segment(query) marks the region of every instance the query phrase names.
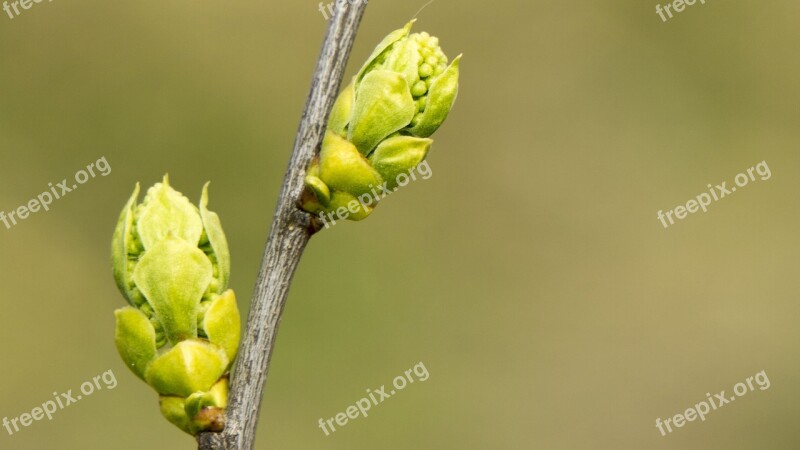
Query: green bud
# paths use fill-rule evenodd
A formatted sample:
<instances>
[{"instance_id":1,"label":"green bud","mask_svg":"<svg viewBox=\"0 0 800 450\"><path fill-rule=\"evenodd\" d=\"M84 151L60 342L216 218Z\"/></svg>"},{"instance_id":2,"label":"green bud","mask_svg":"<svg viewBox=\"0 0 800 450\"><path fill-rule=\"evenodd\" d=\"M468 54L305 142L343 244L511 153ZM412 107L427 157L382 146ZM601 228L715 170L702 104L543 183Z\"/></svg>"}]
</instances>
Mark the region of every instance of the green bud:
<instances>
[{"instance_id":1,"label":"green bud","mask_svg":"<svg viewBox=\"0 0 800 450\"><path fill-rule=\"evenodd\" d=\"M159 393L162 413L169 421L188 433L221 429L227 394L227 374L236 355L240 339L240 318L233 291L227 288L230 272L230 259L228 245L217 214L208 210L208 184L204 185L199 206L192 205L183 195L171 188L166 175L163 181L150 188L141 204L137 204L138 184L122 211L112 242L112 263L114 276L120 290L131 305L117 310L115 341L122 359L131 370Z\"/></svg>"},{"instance_id":2,"label":"green bud","mask_svg":"<svg viewBox=\"0 0 800 450\"><path fill-rule=\"evenodd\" d=\"M448 59L439 45L438 39L424 32L411 34L412 20L405 27L392 32L382 40L350 83L340 94L333 107L319 156L312 161L307 171L304 190L299 200L301 208L314 214L331 213L349 204L354 198L359 199L358 213L353 213L351 208L347 215L347 219L360 220L369 215L377 204L377 199L365 202L362 198L385 182L389 190L397 187L397 177L409 172L425 158L432 142L429 138L445 120L457 98L460 55L448 65Z\"/></svg>"},{"instance_id":3,"label":"green bud","mask_svg":"<svg viewBox=\"0 0 800 450\"><path fill-rule=\"evenodd\" d=\"M386 99L376 100L375 86L368 86L369 90L362 88L369 74L378 71L389 71L400 75L406 82L405 88L419 106L416 112L402 127L409 135L420 137L430 137L445 120L457 97L460 55L449 65L447 57L439 45L439 40L425 32L409 34L414 21L410 21L403 29L394 31L381 42L361 69L355 79L355 103L377 101L387 102ZM404 111L405 103L395 101L395 110L392 118ZM354 114L351 121L351 129L356 127L358 123ZM397 87L386 88L387 92L396 94ZM357 140L350 139L363 151ZM370 99L360 100L362 93ZM358 133L352 130L350 137Z\"/></svg>"}]
</instances>

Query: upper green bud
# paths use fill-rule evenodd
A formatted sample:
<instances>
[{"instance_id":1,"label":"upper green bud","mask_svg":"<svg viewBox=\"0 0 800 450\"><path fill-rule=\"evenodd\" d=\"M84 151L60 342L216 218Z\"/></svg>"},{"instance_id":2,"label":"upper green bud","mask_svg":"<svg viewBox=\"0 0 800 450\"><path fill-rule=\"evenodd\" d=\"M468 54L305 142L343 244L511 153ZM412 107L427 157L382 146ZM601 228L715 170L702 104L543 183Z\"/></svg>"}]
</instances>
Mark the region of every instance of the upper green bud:
<instances>
[{"instance_id":1,"label":"upper green bud","mask_svg":"<svg viewBox=\"0 0 800 450\"><path fill-rule=\"evenodd\" d=\"M425 32L408 34L414 21L410 21L403 29L393 32L378 46L372 56L362 68L356 78L356 89L369 73L376 70L386 70L401 74L405 80L415 104L416 110L409 123L405 127L409 134L418 137L427 137L433 134L446 118L457 96L458 78L460 55L448 66L448 58L439 45L439 40Z\"/></svg>"},{"instance_id":2,"label":"upper green bud","mask_svg":"<svg viewBox=\"0 0 800 450\"><path fill-rule=\"evenodd\" d=\"M137 204L139 189L138 183L122 211L113 237L112 258L114 276L119 289L131 305L116 311L116 343L120 354L128 367L162 396L162 412L172 422L189 433L220 427L228 382L221 383L235 358L240 340L240 318L233 291L227 289L230 272L230 258L227 241L217 215L208 210L208 184L204 185L199 206L194 205L185 197L171 187L166 177L149 189L142 203Z\"/></svg>"},{"instance_id":3,"label":"upper green bud","mask_svg":"<svg viewBox=\"0 0 800 450\"><path fill-rule=\"evenodd\" d=\"M371 130L371 134L382 134L382 139L399 130L408 135L419 137L429 137L443 123L451 109L458 93L458 71L461 54L449 66L447 56L439 45L439 39L424 32L410 34L413 20L404 27L391 33L380 42L353 80L355 103L348 135L363 154L369 154L377 144L373 139L366 139L360 144L357 135L365 130ZM363 110L379 109L374 104L387 101L394 105L390 112L379 119L363 113ZM405 84L400 83L381 72L386 72L399 75ZM376 84L380 85L385 97L394 96L388 99L376 94ZM375 80L372 73L382 73ZM378 131L370 128L377 125Z\"/></svg>"},{"instance_id":4,"label":"upper green bud","mask_svg":"<svg viewBox=\"0 0 800 450\"><path fill-rule=\"evenodd\" d=\"M460 55L450 62L439 45L439 40L425 32L410 34L413 20L403 28L393 31L380 42L349 85L341 92L332 109L320 154L309 166L305 182L306 188L300 199L300 206L305 210L314 213L335 211L383 183L389 188L397 187L396 177L409 172L425 158L432 142L429 138L444 121L452 108L457 95ZM365 202L361 200L357 212L350 208L349 219L360 220L368 215L377 202Z\"/></svg>"},{"instance_id":5,"label":"upper green bud","mask_svg":"<svg viewBox=\"0 0 800 450\"><path fill-rule=\"evenodd\" d=\"M439 40L425 32L409 34L414 21L410 21L404 28L392 32L378 45L354 78L352 84L341 93L344 99L338 100L332 116L332 131L339 133L347 126L347 139L354 143L363 154L369 155L381 140L396 132L417 137L430 137L445 120L457 96L460 55L448 65L448 58L439 45ZM346 121L342 117L350 117Z\"/></svg>"}]
</instances>

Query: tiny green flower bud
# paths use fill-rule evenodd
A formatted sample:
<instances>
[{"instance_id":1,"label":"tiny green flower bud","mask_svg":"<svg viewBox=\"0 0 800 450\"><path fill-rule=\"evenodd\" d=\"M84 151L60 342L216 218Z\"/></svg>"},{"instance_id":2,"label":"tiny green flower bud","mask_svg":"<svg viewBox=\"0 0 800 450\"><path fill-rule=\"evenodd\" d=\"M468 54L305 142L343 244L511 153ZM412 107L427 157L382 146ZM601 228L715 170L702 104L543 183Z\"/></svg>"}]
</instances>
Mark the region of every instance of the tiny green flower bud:
<instances>
[{"instance_id":1,"label":"tiny green flower bud","mask_svg":"<svg viewBox=\"0 0 800 450\"><path fill-rule=\"evenodd\" d=\"M426 97L425 108L412 119L414 123L408 130L411 135L421 137L428 137L432 135L444 121L451 110L457 96L458 86L459 65L461 58L459 54L454 60L442 73L429 78L430 84Z\"/></svg>"},{"instance_id":2,"label":"tiny green flower bud","mask_svg":"<svg viewBox=\"0 0 800 450\"><path fill-rule=\"evenodd\" d=\"M171 188L165 175L164 181L150 188L141 204L136 203L139 191L138 183L122 212L112 241L112 262L114 277L121 292L132 305L117 310L115 341L122 359L131 370L159 393L162 414L171 422L188 433L221 429L227 395L227 373L236 355L240 339L240 318L233 291L227 288L230 271L230 259L227 241L217 214L208 210L208 184L204 185L199 206L192 205L183 195Z\"/></svg>"},{"instance_id":3,"label":"tiny green flower bud","mask_svg":"<svg viewBox=\"0 0 800 450\"><path fill-rule=\"evenodd\" d=\"M434 70L433 66L436 66L436 63L430 64L426 62L419 66L419 74L421 78L427 78L434 74ZM428 58L429 61L432 58Z\"/></svg>"}]
</instances>

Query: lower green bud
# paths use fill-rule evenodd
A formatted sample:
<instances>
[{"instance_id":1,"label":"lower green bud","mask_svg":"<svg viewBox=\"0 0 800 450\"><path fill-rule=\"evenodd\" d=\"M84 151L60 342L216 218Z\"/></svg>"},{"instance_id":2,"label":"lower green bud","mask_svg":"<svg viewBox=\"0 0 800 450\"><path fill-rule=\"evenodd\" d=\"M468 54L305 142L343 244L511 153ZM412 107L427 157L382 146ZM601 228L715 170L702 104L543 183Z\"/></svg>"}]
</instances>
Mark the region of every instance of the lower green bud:
<instances>
[{"instance_id":1,"label":"lower green bud","mask_svg":"<svg viewBox=\"0 0 800 450\"><path fill-rule=\"evenodd\" d=\"M193 205L179 193L170 187L166 176L164 181L151 188L142 204L136 205L137 189L124 208L114 239L113 250L114 274L120 289L132 305L117 310L115 340L120 355L127 366L159 394L162 414L172 423L189 434L222 430L228 391L228 373L236 356L241 334L240 316L233 291L227 288L229 265L228 246L217 215L207 209L207 184L203 191L199 207ZM141 239L142 245L130 245Z\"/></svg>"}]
</instances>

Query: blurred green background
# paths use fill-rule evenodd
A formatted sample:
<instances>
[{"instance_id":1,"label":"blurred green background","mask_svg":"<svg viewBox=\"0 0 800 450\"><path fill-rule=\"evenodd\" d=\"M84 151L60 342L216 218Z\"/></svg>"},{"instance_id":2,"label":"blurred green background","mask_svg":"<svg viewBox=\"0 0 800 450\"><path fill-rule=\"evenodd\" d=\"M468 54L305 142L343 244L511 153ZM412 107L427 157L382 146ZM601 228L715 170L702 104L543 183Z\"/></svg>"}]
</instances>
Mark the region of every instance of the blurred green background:
<instances>
[{"instance_id":1,"label":"blurred green background","mask_svg":"<svg viewBox=\"0 0 800 450\"><path fill-rule=\"evenodd\" d=\"M274 355L259 426L258 449L752 449L800 449L800 362L798 231L800 60L797 56L800 14L796 1L740 2L708 0L663 24L654 11L656 1L436 1L421 12L415 30L437 34L450 58L463 51L461 93L428 158L434 176L403 188L365 222L341 224L314 237L295 277ZM190 449L195 443L159 416L156 395L124 367L113 345L113 310L125 304L109 273L109 240L119 212L137 180L150 186L168 171L173 185L197 202L203 182L212 179L211 208L220 214L233 251L232 283L245 316L273 210L326 25L316 2L115 2L58 0L36 4L14 20L0 14L0 210L9 211L104 156L113 173L94 179L11 229L0 226L0 416L15 417L111 368L119 382L11 436L0 427L1 449ZM665 230L655 212L672 208L765 159L773 174ZM347 70L350 77L381 38L410 19L425 2L370 2ZM317 425L422 360L431 378L408 388L326 438ZM669 417L762 370L770 377L771 389L752 393L662 438L654 420Z\"/></svg>"}]
</instances>

